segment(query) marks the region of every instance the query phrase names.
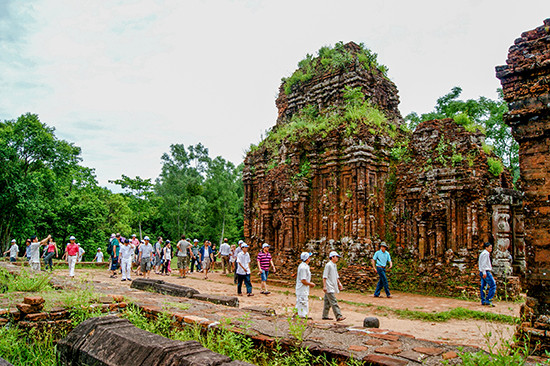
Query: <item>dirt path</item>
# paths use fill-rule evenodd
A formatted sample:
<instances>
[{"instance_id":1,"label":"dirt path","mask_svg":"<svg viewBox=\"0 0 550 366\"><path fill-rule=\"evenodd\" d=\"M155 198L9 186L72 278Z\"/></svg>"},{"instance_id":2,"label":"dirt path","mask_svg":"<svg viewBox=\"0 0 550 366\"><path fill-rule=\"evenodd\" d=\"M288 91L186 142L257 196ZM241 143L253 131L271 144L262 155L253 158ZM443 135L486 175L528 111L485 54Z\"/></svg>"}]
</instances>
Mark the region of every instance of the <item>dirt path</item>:
<instances>
[{"instance_id":1,"label":"dirt path","mask_svg":"<svg viewBox=\"0 0 550 366\"><path fill-rule=\"evenodd\" d=\"M404 293L394 293L392 298L375 298L370 294L344 291L337 296L342 311L347 318L346 324L361 326L365 316L375 316L379 318L381 328L414 335L415 337L452 344L473 345L487 349L491 346L512 338L515 326L507 324L477 320L451 320L444 322L430 322L418 320L400 319L390 309L405 309L428 312L440 312L459 307L473 310L486 311L515 316L519 314L520 303L498 302L495 308L484 307L476 302ZM163 276L152 274L151 278L159 279L195 288L201 292L225 295L236 295L236 287L233 283L233 278L214 271L210 274L208 280L204 280L202 274L194 273L184 279L179 279L173 272L173 276ZM259 306L272 308L279 314L290 313L295 304L294 288L270 285L271 295L263 295L259 293L259 283L253 281L254 297L240 296L240 307ZM115 292L118 288L129 287L129 282L120 282L120 276L116 279L109 278L109 273L104 269L77 269L77 277L85 277L108 286ZM315 322L323 323L321 316L323 305L322 298L323 294L322 289L316 288L311 291L310 304L310 315ZM56 275L67 276L67 270L56 270Z\"/></svg>"}]
</instances>

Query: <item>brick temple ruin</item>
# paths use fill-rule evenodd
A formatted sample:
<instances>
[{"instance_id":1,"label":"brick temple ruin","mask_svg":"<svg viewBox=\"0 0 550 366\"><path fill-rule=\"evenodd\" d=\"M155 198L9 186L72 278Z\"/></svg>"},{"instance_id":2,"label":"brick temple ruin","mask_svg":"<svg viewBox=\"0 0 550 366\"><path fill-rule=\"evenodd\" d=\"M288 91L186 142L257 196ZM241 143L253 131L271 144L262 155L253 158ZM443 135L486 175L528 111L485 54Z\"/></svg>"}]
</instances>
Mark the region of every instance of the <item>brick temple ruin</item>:
<instances>
[{"instance_id":1,"label":"brick temple ruin","mask_svg":"<svg viewBox=\"0 0 550 366\"><path fill-rule=\"evenodd\" d=\"M488 155L483 148L485 137L481 132L470 132L450 119L429 121L420 124L413 133L408 132L398 109L399 99L396 86L377 67L365 67L357 61L360 47L351 41L343 47L353 56L346 67L321 71L310 80L294 84L291 89L282 84L277 99L278 119L270 134L276 134L297 121L296 116L312 110L326 113L326 119L338 114L344 116L337 128L301 135L299 131L275 143L268 137L246 155L243 176L245 193L244 200L244 232L246 240L256 248L264 241L271 244L275 259L284 276L290 278L300 252L305 250L315 252L314 267L321 268L329 251L334 249L342 253L345 266L340 273L345 285L365 290L377 280L376 274L370 270L370 259L383 239L391 244L394 257L400 259L409 272L401 274L403 281L413 281L419 288L458 296L467 289L471 295L478 292L477 258L484 241L495 241L494 267L500 282L505 282L508 295L517 295L525 265L522 195L512 189L511 177L506 170L496 176L489 171ZM345 87L360 90L366 100L386 116L385 123L358 122L356 126L346 116ZM399 158L393 153L407 144L406 153Z\"/></svg>"},{"instance_id":2,"label":"brick temple ruin","mask_svg":"<svg viewBox=\"0 0 550 366\"><path fill-rule=\"evenodd\" d=\"M523 322L519 328L520 335L526 335L535 349L540 353L550 350L550 338L548 334L550 330L550 172L550 19L546 19L543 25L533 30L523 33L510 48L506 65L496 67L497 76L501 81L505 98L509 107L509 112L505 117L506 123L511 126L513 135L519 144L520 168L521 173L520 188L524 192L525 218L525 244L527 268L525 282L527 293L526 303L522 308Z\"/></svg>"}]
</instances>

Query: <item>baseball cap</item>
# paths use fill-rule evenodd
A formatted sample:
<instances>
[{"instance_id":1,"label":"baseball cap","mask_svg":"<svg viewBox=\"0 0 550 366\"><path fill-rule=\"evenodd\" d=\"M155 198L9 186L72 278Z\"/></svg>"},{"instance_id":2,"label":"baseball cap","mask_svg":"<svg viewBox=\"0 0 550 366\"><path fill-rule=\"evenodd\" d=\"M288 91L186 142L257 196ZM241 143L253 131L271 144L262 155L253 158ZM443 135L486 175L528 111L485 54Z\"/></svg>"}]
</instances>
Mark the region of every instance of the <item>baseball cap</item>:
<instances>
[{"instance_id":1,"label":"baseball cap","mask_svg":"<svg viewBox=\"0 0 550 366\"><path fill-rule=\"evenodd\" d=\"M11 243L15 243L16 241L17 240L13 239L12 238Z\"/></svg>"},{"instance_id":2,"label":"baseball cap","mask_svg":"<svg viewBox=\"0 0 550 366\"><path fill-rule=\"evenodd\" d=\"M243 240L239 240L238 243L240 245L244 243L244 241Z\"/></svg>"},{"instance_id":3,"label":"baseball cap","mask_svg":"<svg viewBox=\"0 0 550 366\"><path fill-rule=\"evenodd\" d=\"M98 251L101 251L101 248L97 248Z\"/></svg>"},{"instance_id":4,"label":"baseball cap","mask_svg":"<svg viewBox=\"0 0 550 366\"><path fill-rule=\"evenodd\" d=\"M302 261L305 261L312 256L312 253L306 252L302 252L300 257Z\"/></svg>"},{"instance_id":5,"label":"baseball cap","mask_svg":"<svg viewBox=\"0 0 550 366\"><path fill-rule=\"evenodd\" d=\"M170 240L166 240L166 243L171 243Z\"/></svg>"},{"instance_id":6,"label":"baseball cap","mask_svg":"<svg viewBox=\"0 0 550 366\"><path fill-rule=\"evenodd\" d=\"M262 248L270 247L271 246L267 243L264 243L262 246Z\"/></svg>"},{"instance_id":7,"label":"baseball cap","mask_svg":"<svg viewBox=\"0 0 550 366\"><path fill-rule=\"evenodd\" d=\"M135 237L136 237L136 234L133 234L130 236Z\"/></svg>"},{"instance_id":8,"label":"baseball cap","mask_svg":"<svg viewBox=\"0 0 550 366\"><path fill-rule=\"evenodd\" d=\"M387 248L388 248L388 246L385 242L381 242L380 244L381 248L383 246Z\"/></svg>"},{"instance_id":9,"label":"baseball cap","mask_svg":"<svg viewBox=\"0 0 550 366\"><path fill-rule=\"evenodd\" d=\"M149 241L150 240L148 236L145 236L144 239L145 240Z\"/></svg>"},{"instance_id":10,"label":"baseball cap","mask_svg":"<svg viewBox=\"0 0 550 366\"><path fill-rule=\"evenodd\" d=\"M244 242L241 246L241 248L248 248L249 246L245 243Z\"/></svg>"},{"instance_id":11,"label":"baseball cap","mask_svg":"<svg viewBox=\"0 0 550 366\"><path fill-rule=\"evenodd\" d=\"M331 258L335 256L340 257L342 257L335 251L331 251L329 254L329 258Z\"/></svg>"},{"instance_id":12,"label":"baseball cap","mask_svg":"<svg viewBox=\"0 0 550 366\"><path fill-rule=\"evenodd\" d=\"M73 236L70 236L69 240L75 240L77 239Z\"/></svg>"},{"instance_id":13,"label":"baseball cap","mask_svg":"<svg viewBox=\"0 0 550 366\"><path fill-rule=\"evenodd\" d=\"M192 240L196 243L197 242L199 242L199 240L197 239Z\"/></svg>"}]
</instances>

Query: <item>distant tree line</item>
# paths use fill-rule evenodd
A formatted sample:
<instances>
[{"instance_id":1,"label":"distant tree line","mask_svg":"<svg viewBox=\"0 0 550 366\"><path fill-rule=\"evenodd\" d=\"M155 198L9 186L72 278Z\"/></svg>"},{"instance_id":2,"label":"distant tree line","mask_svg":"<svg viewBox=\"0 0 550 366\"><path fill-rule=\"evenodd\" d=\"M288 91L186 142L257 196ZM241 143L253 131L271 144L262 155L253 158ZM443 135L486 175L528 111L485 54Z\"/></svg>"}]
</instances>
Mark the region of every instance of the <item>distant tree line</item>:
<instances>
[{"instance_id":1,"label":"distant tree line","mask_svg":"<svg viewBox=\"0 0 550 366\"><path fill-rule=\"evenodd\" d=\"M185 148L182 144L171 145L169 152L162 155L162 172L156 180L123 176L111 182L121 186L125 193L115 193L99 185L93 169L81 165L81 149L72 143L60 139L55 136L55 129L41 122L36 114L29 113L0 123L0 244L2 251L6 250L11 239L16 239L22 252L25 239L35 234L40 238L51 234L62 249L72 234L86 251L85 259L92 259L98 247L106 248L109 234L119 232L125 236L161 236L177 241L182 234L201 240L219 241L223 235L233 241L243 237L243 204L242 165L237 166L219 156L212 159L204 146L199 144Z\"/></svg>"}]
</instances>

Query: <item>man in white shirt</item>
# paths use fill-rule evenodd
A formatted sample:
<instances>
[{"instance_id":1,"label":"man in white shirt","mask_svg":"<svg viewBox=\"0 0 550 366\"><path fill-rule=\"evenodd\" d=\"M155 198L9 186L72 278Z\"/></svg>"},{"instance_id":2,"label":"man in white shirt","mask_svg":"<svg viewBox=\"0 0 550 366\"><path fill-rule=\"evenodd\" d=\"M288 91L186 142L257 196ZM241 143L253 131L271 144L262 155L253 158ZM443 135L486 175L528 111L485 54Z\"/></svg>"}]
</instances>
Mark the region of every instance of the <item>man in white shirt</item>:
<instances>
[{"instance_id":1,"label":"man in white shirt","mask_svg":"<svg viewBox=\"0 0 550 366\"><path fill-rule=\"evenodd\" d=\"M44 239L40 241L39 242L36 236L32 236L31 238L30 251L30 260L29 262L33 271L40 271L40 246L45 245L46 245L48 241L51 237L51 235L49 235Z\"/></svg>"},{"instance_id":2,"label":"man in white shirt","mask_svg":"<svg viewBox=\"0 0 550 366\"><path fill-rule=\"evenodd\" d=\"M250 276L251 272L250 267L250 256L248 252L248 244L242 244L241 247L242 251L238 254L236 264L237 264L237 268L236 272L238 277L237 290L238 295L242 297L242 284L244 280L247 292L247 296L253 296L252 290L252 286L250 280Z\"/></svg>"},{"instance_id":3,"label":"man in white shirt","mask_svg":"<svg viewBox=\"0 0 550 366\"><path fill-rule=\"evenodd\" d=\"M18 254L19 248L17 244L15 239L12 239L11 242L11 246L9 250L5 252L4 253L5 256L9 251L10 255L10 259L9 257L10 262L16 262L16 261Z\"/></svg>"},{"instance_id":4,"label":"man in white shirt","mask_svg":"<svg viewBox=\"0 0 550 366\"><path fill-rule=\"evenodd\" d=\"M141 268L141 272L143 273L144 277L148 279L150 275L151 265L151 257L154 249L153 248L149 241L149 237L145 235L144 239L144 243L140 247L139 256L139 260Z\"/></svg>"},{"instance_id":5,"label":"man in white shirt","mask_svg":"<svg viewBox=\"0 0 550 366\"><path fill-rule=\"evenodd\" d=\"M495 307L492 301L496 291L496 284L494 279L492 275L492 267L491 263L490 254L492 252L493 246L491 243L486 242L484 245L484 249L481 253L479 257L478 266L480 274L481 282L480 290L481 304L485 306ZM488 292L486 297L485 295L485 287L489 286Z\"/></svg>"},{"instance_id":6,"label":"man in white shirt","mask_svg":"<svg viewBox=\"0 0 550 366\"><path fill-rule=\"evenodd\" d=\"M103 254L100 247L99 249L98 247L97 252L93 260L99 263L103 262L104 255Z\"/></svg>"},{"instance_id":7,"label":"man in white shirt","mask_svg":"<svg viewBox=\"0 0 550 366\"><path fill-rule=\"evenodd\" d=\"M121 266L122 273L122 277L121 281L132 281L131 276L131 271L132 255L134 252L134 246L130 244L130 239L125 239L124 243L120 249L119 259L118 259Z\"/></svg>"},{"instance_id":8,"label":"man in white shirt","mask_svg":"<svg viewBox=\"0 0 550 366\"><path fill-rule=\"evenodd\" d=\"M341 256L336 252L332 250L329 254L329 260L325 266L323 274L323 291L325 292L324 299L324 303L322 319L325 320L332 320L329 317L329 311L331 306L337 321L341 321L346 318L342 315L335 296L335 294L344 289L340 281L336 264Z\"/></svg>"},{"instance_id":9,"label":"man in white shirt","mask_svg":"<svg viewBox=\"0 0 550 366\"><path fill-rule=\"evenodd\" d=\"M302 318L307 318L308 313L309 309L309 305L308 301L310 288L314 288L315 284L311 282L311 274L309 265L311 254L307 252L303 252L300 257L302 261L298 267L295 292L296 294L296 305L297 315Z\"/></svg>"},{"instance_id":10,"label":"man in white shirt","mask_svg":"<svg viewBox=\"0 0 550 366\"><path fill-rule=\"evenodd\" d=\"M224 238L224 241L220 246L218 254L221 258L221 261L223 274L226 274L226 268L227 268L229 272L230 265L229 264L229 258L231 249L227 238Z\"/></svg>"}]
</instances>

